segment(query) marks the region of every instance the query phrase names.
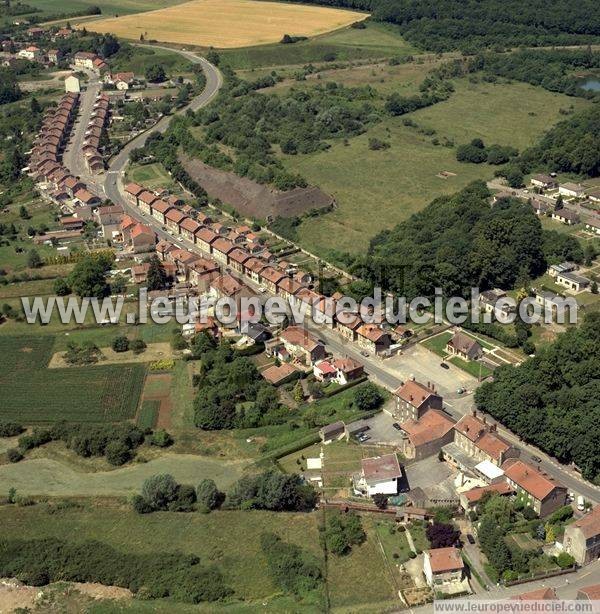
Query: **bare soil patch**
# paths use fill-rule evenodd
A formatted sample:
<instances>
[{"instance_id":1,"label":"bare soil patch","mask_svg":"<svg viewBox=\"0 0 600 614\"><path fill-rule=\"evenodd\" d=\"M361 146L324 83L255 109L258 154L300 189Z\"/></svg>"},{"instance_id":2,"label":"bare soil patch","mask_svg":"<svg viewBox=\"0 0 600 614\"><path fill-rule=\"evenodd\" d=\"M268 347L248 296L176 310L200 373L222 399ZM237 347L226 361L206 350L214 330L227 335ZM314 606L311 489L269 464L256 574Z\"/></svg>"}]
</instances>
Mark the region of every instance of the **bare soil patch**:
<instances>
[{"instance_id":1,"label":"bare soil patch","mask_svg":"<svg viewBox=\"0 0 600 614\"><path fill-rule=\"evenodd\" d=\"M160 406L156 427L160 429L169 429L172 424L171 416L173 408L173 404L170 393L172 378L171 374L149 374L146 379L142 400L142 405L144 400L159 400Z\"/></svg>"},{"instance_id":2,"label":"bare soil patch","mask_svg":"<svg viewBox=\"0 0 600 614\"><path fill-rule=\"evenodd\" d=\"M262 219L280 217L290 217L299 216L312 209L322 209L331 207L335 204L333 197L315 186L309 186L305 188L297 188L284 192L278 191L247 178L238 176L232 172L222 170L211 167L197 159L181 154L180 161L186 170L206 191L210 197L216 198L232 206L242 215Z\"/></svg>"},{"instance_id":3,"label":"bare soil patch","mask_svg":"<svg viewBox=\"0 0 600 614\"><path fill-rule=\"evenodd\" d=\"M20 608L29 610L44 611L56 611L52 605L56 600L57 595L67 598L74 598L78 594L96 600L104 599L117 600L132 598L132 593L127 589L119 587L107 586L95 583L69 583L51 584L45 587L36 587L25 585L14 578L8 579L3 577L0 581L0 612L12 612ZM71 605L76 605L76 598Z\"/></svg>"}]
</instances>

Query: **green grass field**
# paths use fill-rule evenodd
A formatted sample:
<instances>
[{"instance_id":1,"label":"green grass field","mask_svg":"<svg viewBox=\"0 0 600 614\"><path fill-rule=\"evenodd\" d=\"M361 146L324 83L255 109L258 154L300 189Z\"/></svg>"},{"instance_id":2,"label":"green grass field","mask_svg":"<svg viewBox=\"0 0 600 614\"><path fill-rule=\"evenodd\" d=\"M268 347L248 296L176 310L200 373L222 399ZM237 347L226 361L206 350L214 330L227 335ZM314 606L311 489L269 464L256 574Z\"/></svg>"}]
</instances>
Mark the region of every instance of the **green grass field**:
<instances>
[{"instance_id":1,"label":"green grass field","mask_svg":"<svg viewBox=\"0 0 600 614\"><path fill-rule=\"evenodd\" d=\"M402 38L393 25L368 22L366 30L346 28L293 44L275 44L220 51L221 59L235 69L247 69L324 62L328 55L338 61L348 61L383 58L394 56L401 57L418 52Z\"/></svg>"},{"instance_id":2,"label":"green grass field","mask_svg":"<svg viewBox=\"0 0 600 614\"><path fill-rule=\"evenodd\" d=\"M4 367L0 376L0 388L4 394L0 415L3 419L19 421L26 424L64 420L75 422L113 422L132 418L136 410L145 375L145 366L141 364L94 366L50 370L46 368L53 351L54 339L50 336L22 337L0 336L0 353L3 357Z\"/></svg>"},{"instance_id":3,"label":"green grass field","mask_svg":"<svg viewBox=\"0 0 600 614\"><path fill-rule=\"evenodd\" d=\"M387 607L391 606L395 603L396 607L400 607L400 603L396 598L392 579L382 554L373 518L362 514L362 523L367 535L366 541L358 546L353 546L349 555L339 557L332 554L328 560L328 589L331 605L333 609L339 608L348 611L358 611L361 606L365 607L367 604L373 608L371 611L387 611Z\"/></svg>"},{"instance_id":4,"label":"green grass field","mask_svg":"<svg viewBox=\"0 0 600 614\"><path fill-rule=\"evenodd\" d=\"M155 427L160 407L160 401L151 399L143 401L140 407L139 414L137 420L137 425L143 429L149 428L151 429Z\"/></svg>"},{"instance_id":5,"label":"green grass field","mask_svg":"<svg viewBox=\"0 0 600 614\"><path fill-rule=\"evenodd\" d=\"M160 187L164 187L168 188L173 183L171 178L161 164L157 163L151 163L153 164L142 165L138 165L130 167L127 174L129 180L140 184L150 189L154 189Z\"/></svg>"},{"instance_id":6,"label":"green grass field","mask_svg":"<svg viewBox=\"0 0 600 614\"><path fill-rule=\"evenodd\" d=\"M467 361L457 356L453 356L447 361L460 368L474 377L482 379L492 374L494 372L480 361Z\"/></svg>"},{"instance_id":7,"label":"green grass field","mask_svg":"<svg viewBox=\"0 0 600 614\"><path fill-rule=\"evenodd\" d=\"M225 490L240 477L247 463L239 460L231 461L192 454L159 451L160 455L148 460L147 455L152 455L153 451L145 448L138 450L138 460L123 467L113 468L94 464L94 460L73 458L73 453L47 450L45 446L31 453L27 459L15 464L11 463L0 464L0 493L6 495L10 487L15 487L21 494L34 496L51 497L129 497L139 492L145 480L154 475L168 473L181 483L197 485L202 478L212 478L220 488ZM42 455L55 456L55 458L47 458Z\"/></svg>"},{"instance_id":8,"label":"green grass field","mask_svg":"<svg viewBox=\"0 0 600 614\"><path fill-rule=\"evenodd\" d=\"M429 338L422 342L421 345L440 356L444 357L448 354L445 350L447 343L453 336L451 332L444 332Z\"/></svg>"},{"instance_id":9,"label":"green grass field","mask_svg":"<svg viewBox=\"0 0 600 614\"><path fill-rule=\"evenodd\" d=\"M77 509L64 509L57 513L49 513L43 504L26 508L6 506L0 508L0 517L4 530L26 539L42 538L50 536L71 541L98 540L117 548L142 553L178 551L198 555L205 564L216 564L224 574L226 583L234 589L236 598L247 600L268 600L279 592L271 581L260 545L260 535L265 532L275 532L285 540L299 545L322 560L317 526L318 514L275 513L244 511L222 511L209 514L195 513L157 513L141 516L128 509L95 508Z\"/></svg>"},{"instance_id":10,"label":"green grass field","mask_svg":"<svg viewBox=\"0 0 600 614\"><path fill-rule=\"evenodd\" d=\"M332 213L304 221L299 228L300 243L309 250L325 256L330 248L356 253L364 250L373 235L404 220L437 197L456 192L475 179L492 179L494 167L456 162L454 148L433 144L433 140L454 139L456 145L479 136L487 143L513 144L521 148L534 142L543 132L560 119L559 109L588 104L584 101L519 83L503 84L472 83L460 79L456 84L456 91L447 101L411 114L410 118L418 124L418 128L403 125L403 118L388 118L347 143L335 140L329 150L308 155L284 156L283 160L288 169L298 173L336 198L337 207ZM372 137L389 142L390 149L371 152L367 141ZM434 129L435 135L427 136L419 129ZM453 174L444 179L437 176L443 170Z\"/></svg>"},{"instance_id":11,"label":"green grass field","mask_svg":"<svg viewBox=\"0 0 600 614\"><path fill-rule=\"evenodd\" d=\"M126 52L121 51L111 58L111 69L132 71L137 75L143 76L147 68L154 64L160 64L170 76L176 73L188 72L190 67L190 62L178 53L159 48L152 49L147 47L142 47L136 46L131 48Z\"/></svg>"}]
</instances>

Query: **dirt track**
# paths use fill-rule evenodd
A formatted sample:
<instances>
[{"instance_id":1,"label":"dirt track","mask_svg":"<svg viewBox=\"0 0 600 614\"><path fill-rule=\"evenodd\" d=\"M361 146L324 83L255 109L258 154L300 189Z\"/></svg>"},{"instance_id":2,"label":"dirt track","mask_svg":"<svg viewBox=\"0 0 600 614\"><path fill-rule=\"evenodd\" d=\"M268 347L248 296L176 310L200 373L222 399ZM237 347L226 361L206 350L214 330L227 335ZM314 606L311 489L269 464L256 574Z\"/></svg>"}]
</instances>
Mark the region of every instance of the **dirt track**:
<instances>
[{"instance_id":1,"label":"dirt track","mask_svg":"<svg viewBox=\"0 0 600 614\"><path fill-rule=\"evenodd\" d=\"M297 188L284 192L277 191L244 177L240 177L231 172L216 169L186 155L180 155L180 160L187 171L206 191L210 197L217 198L223 202L232 206L242 215L259 219L298 216L312 209L319 209L328 207L333 204L333 198L315 186L310 186L306 188Z\"/></svg>"}]
</instances>

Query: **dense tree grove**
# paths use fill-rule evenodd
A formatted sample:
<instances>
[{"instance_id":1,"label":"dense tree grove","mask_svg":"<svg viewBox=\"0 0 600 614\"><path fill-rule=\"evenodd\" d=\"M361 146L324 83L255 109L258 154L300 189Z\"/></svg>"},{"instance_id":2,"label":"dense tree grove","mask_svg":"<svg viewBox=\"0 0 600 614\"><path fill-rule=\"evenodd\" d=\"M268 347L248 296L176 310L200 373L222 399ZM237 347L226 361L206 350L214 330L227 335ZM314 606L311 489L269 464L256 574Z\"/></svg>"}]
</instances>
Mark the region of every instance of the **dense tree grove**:
<instances>
[{"instance_id":1,"label":"dense tree grove","mask_svg":"<svg viewBox=\"0 0 600 614\"><path fill-rule=\"evenodd\" d=\"M417 296L432 296L436 287L442 287L445 296L470 296L470 287L478 287L483 290L493 287L512 288L520 274L534 279L546 269L546 263L542 249L543 234L540 222L529 205L512 199L502 199L490 208L488 190L482 182L475 182L453 196L441 197L391 230L383 231L372 239L367 258L357 258L353 269L360 277L411 299Z\"/></svg>"},{"instance_id":2,"label":"dense tree grove","mask_svg":"<svg viewBox=\"0 0 600 614\"><path fill-rule=\"evenodd\" d=\"M298 474L286 474L271 470L260 474L243 476L232 488L227 495L226 505L233 508L250 509L261 509L273 511L309 511L313 509L317 500L317 495L312 485L305 483Z\"/></svg>"},{"instance_id":3,"label":"dense tree grove","mask_svg":"<svg viewBox=\"0 0 600 614\"><path fill-rule=\"evenodd\" d=\"M86 256L79 261L69 275L67 280L70 288L80 297L94 297L100 299L106 297L110 292L110 287L106 280L106 275L112 263L114 256L108 252L103 252L98 254Z\"/></svg>"},{"instance_id":4,"label":"dense tree grove","mask_svg":"<svg viewBox=\"0 0 600 614\"><path fill-rule=\"evenodd\" d=\"M437 52L456 50L474 52L479 49L492 46L506 48L520 46L582 45L600 40L600 12L595 0L583 0L574 4L563 0L530 0L526 3L516 0L501 1L497 0L306 0L311 3L329 6L339 6L372 12L372 19L397 24L402 35L417 47Z\"/></svg>"},{"instance_id":5,"label":"dense tree grove","mask_svg":"<svg viewBox=\"0 0 600 614\"><path fill-rule=\"evenodd\" d=\"M573 173L590 177L600 177L600 106L596 104L592 107L577 113L553 127L542 137L538 144L527 150L515 161L521 172L529 172L539 169L544 169L549 171Z\"/></svg>"},{"instance_id":6,"label":"dense tree grove","mask_svg":"<svg viewBox=\"0 0 600 614\"><path fill-rule=\"evenodd\" d=\"M19 100L22 94L14 71L8 68L0 68L0 105L12 102Z\"/></svg>"},{"instance_id":7,"label":"dense tree grove","mask_svg":"<svg viewBox=\"0 0 600 614\"><path fill-rule=\"evenodd\" d=\"M225 342L218 347L207 350L202 355L201 372L198 381L200 387L194 402L196 427L208 430L228 429L237 427L248 428L284 421L286 410L281 410L276 389L261 378L254 363L247 357L237 355L230 345Z\"/></svg>"},{"instance_id":8,"label":"dense tree grove","mask_svg":"<svg viewBox=\"0 0 600 614\"><path fill-rule=\"evenodd\" d=\"M72 542L54 538L27 540L7 539L0 540L0 573L5 577L17 577L27 584L37 586L59 581L95 582L109 586L118 586L130 589L141 598L149 599L169 597L177 601L195 603L220 600L234 592L225 585L221 572L214 566L201 565L198 557L189 554L164 552L153 552L138 554L115 549L100 541Z\"/></svg>"},{"instance_id":9,"label":"dense tree grove","mask_svg":"<svg viewBox=\"0 0 600 614\"><path fill-rule=\"evenodd\" d=\"M542 87L550 91L558 91L572 96L595 97L596 93L584 90L580 87L581 78L576 74L586 70L594 71L600 68L600 53L592 51L590 47L579 49L567 49L551 50L527 49L512 53L484 53L468 59L466 63L469 73L481 70L490 75L518 80Z\"/></svg>"},{"instance_id":10,"label":"dense tree grove","mask_svg":"<svg viewBox=\"0 0 600 614\"><path fill-rule=\"evenodd\" d=\"M497 46L504 48L519 46L539 46L583 44L599 41L600 37L600 14L595 0L583 0L575 4L562 0L530 0L526 3L515 0L405 0L372 0L373 19L398 24L404 37L418 47L437 52L455 50L473 52L484 47Z\"/></svg>"},{"instance_id":11,"label":"dense tree grove","mask_svg":"<svg viewBox=\"0 0 600 614\"><path fill-rule=\"evenodd\" d=\"M494 382L483 384L476 392L475 399L479 408L488 413L519 435L527 442L532 443L565 463L575 462L587 479L600 479L600 355L600 314L589 314L581 325L559 336L553 344L542 349L537 355L517 367L508 366L499 368L494 374Z\"/></svg>"},{"instance_id":12,"label":"dense tree grove","mask_svg":"<svg viewBox=\"0 0 600 614\"><path fill-rule=\"evenodd\" d=\"M287 593L299 595L303 595L310 591L317 589L323 581L322 572L316 559L313 555L305 551L297 545L283 541L280 537L272 533L266 533L261 536L261 548L267 560L269 572L275 584L281 589Z\"/></svg>"}]
</instances>

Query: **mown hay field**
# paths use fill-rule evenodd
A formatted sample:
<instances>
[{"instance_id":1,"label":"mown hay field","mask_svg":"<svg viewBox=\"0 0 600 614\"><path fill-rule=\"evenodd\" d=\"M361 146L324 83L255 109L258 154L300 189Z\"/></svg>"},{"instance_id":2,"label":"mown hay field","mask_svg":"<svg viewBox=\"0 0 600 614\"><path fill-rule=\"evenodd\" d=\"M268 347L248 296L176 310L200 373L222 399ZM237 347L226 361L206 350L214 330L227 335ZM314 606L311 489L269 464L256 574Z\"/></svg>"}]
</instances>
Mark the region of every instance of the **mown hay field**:
<instances>
[{"instance_id":1,"label":"mown hay field","mask_svg":"<svg viewBox=\"0 0 600 614\"><path fill-rule=\"evenodd\" d=\"M46 369L53 351L54 337L41 336L29 337L1 336L0 341L0 354L3 358L3 369L0 375L0 392L2 399L0 406L0 419L20 422L26 424L66 420L72 422L112 422L130 419L135 415L145 376L145 364L97 365L86 367L71 367L64 369Z\"/></svg>"},{"instance_id":2,"label":"mown hay field","mask_svg":"<svg viewBox=\"0 0 600 614\"><path fill-rule=\"evenodd\" d=\"M279 42L285 33L297 36L313 36L337 29L366 18L367 14L343 10L312 6L284 4L251 0L193 0L180 5L143 13L80 23L77 27L85 27L89 30L105 33L109 32L123 38L139 40L141 35L146 40L219 48L234 48Z\"/></svg>"}]
</instances>

